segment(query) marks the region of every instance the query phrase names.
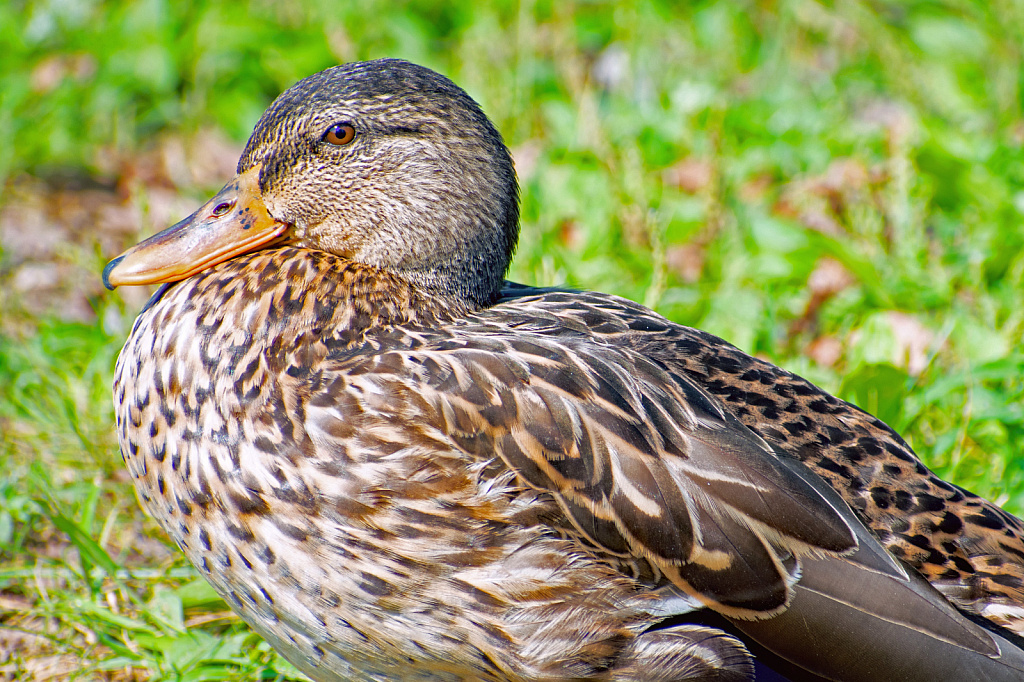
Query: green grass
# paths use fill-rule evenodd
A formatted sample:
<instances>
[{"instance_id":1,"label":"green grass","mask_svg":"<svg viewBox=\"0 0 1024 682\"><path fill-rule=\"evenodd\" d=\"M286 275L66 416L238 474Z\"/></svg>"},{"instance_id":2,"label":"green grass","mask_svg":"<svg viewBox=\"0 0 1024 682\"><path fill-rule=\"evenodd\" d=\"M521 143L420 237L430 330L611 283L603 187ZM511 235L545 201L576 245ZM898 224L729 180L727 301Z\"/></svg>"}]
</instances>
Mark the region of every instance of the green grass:
<instances>
[{"instance_id":1,"label":"green grass","mask_svg":"<svg viewBox=\"0 0 1024 682\"><path fill-rule=\"evenodd\" d=\"M300 3L285 9L271 2L40 2L0 3L0 178L7 182L0 204L17 199L13 188L27 174L47 178L87 173L121 190L125 205L146 208L160 188L128 175L126 163L173 135L187 140L214 126L241 143L271 98L299 78L343 60L399 56L439 69L468 89L497 123L517 157L523 188L523 233L512 277L524 282L601 289L645 302L676 321L706 329L800 374L878 414L904 435L934 470L1019 514L1024 511L1024 349L1024 69L1024 4L1018 0L701 2L693 3L528 2L495 4L420 2ZM96 322L67 323L6 293L23 262L8 247L0 256L0 628L0 678L121 679L302 679L234 618L139 510L117 451L109 393L112 365L137 305L114 294L90 294ZM80 261L96 272L111 252L87 244ZM176 183L173 191L197 199L210 189Z\"/></svg>"}]
</instances>

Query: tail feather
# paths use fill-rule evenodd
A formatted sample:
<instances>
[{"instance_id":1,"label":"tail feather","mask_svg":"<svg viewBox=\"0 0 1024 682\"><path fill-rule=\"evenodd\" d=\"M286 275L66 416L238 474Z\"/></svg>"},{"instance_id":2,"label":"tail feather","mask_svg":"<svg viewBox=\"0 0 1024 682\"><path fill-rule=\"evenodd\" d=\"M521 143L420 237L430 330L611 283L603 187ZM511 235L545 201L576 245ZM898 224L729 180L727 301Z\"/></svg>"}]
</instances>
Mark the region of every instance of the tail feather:
<instances>
[{"instance_id":1,"label":"tail feather","mask_svg":"<svg viewBox=\"0 0 1024 682\"><path fill-rule=\"evenodd\" d=\"M754 666L751 656L740 641L716 629L693 625L681 625L673 628L646 632L635 639L620 655L614 667L609 671L608 682L751 682L754 678Z\"/></svg>"},{"instance_id":2,"label":"tail feather","mask_svg":"<svg viewBox=\"0 0 1024 682\"><path fill-rule=\"evenodd\" d=\"M878 561L878 542L862 527L858 533L861 547L849 557L813 557L803 560L803 573L789 608L781 615L761 621L731 621L741 631L780 656L824 678L846 682L867 682L892 678L908 682L929 682L940 679L983 680L990 682L1018 682L1024 678L1024 653L1010 633L1004 637L995 626L986 628L965 616L916 572L897 565L893 570Z\"/></svg>"}]
</instances>

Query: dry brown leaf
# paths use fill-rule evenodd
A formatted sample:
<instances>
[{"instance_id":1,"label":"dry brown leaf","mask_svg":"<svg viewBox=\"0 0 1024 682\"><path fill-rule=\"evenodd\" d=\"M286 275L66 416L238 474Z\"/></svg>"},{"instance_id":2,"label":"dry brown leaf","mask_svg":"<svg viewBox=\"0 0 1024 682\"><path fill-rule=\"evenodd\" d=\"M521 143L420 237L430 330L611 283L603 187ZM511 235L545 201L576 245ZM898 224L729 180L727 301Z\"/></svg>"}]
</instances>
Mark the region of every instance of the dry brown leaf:
<instances>
[{"instance_id":1,"label":"dry brown leaf","mask_svg":"<svg viewBox=\"0 0 1024 682\"><path fill-rule=\"evenodd\" d=\"M819 260L815 268L809 276L807 285L810 296L801 316L791 324L789 333L791 338L814 328L817 324L817 319L820 308L831 298L855 283L855 279L843 265L834 259L825 257Z\"/></svg>"},{"instance_id":2,"label":"dry brown leaf","mask_svg":"<svg viewBox=\"0 0 1024 682\"><path fill-rule=\"evenodd\" d=\"M821 366L830 367L834 366L841 358L844 350L842 342L834 336L823 336L817 338L809 344L805 352L805 354Z\"/></svg>"},{"instance_id":3,"label":"dry brown leaf","mask_svg":"<svg viewBox=\"0 0 1024 682\"><path fill-rule=\"evenodd\" d=\"M50 55L39 62L31 71L29 83L32 91L43 95L55 89L69 76L78 81L83 81L89 79L95 74L97 67L96 58L92 55L85 52L75 54L66 54Z\"/></svg>"},{"instance_id":4,"label":"dry brown leaf","mask_svg":"<svg viewBox=\"0 0 1024 682\"><path fill-rule=\"evenodd\" d=\"M518 175L520 182L526 182L532 178L544 149L544 143L538 139L532 139L527 141L512 150L512 154L517 175Z\"/></svg>"},{"instance_id":5,"label":"dry brown leaf","mask_svg":"<svg viewBox=\"0 0 1024 682\"><path fill-rule=\"evenodd\" d=\"M763 173L750 178L741 185L738 190L738 197L745 203L756 203L764 198L775 183L775 179L771 174Z\"/></svg>"},{"instance_id":6,"label":"dry brown leaf","mask_svg":"<svg viewBox=\"0 0 1024 682\"><path fill-rule=\"evenodd\" d=\"M691 284L699 281L703 271L706 255L704 246L695 243L670 246L666 253L666 266L683 281Z\"/></svg>"},{"instance_id":7,"label":"dry brown leaf","mask_svg":"<svg viewBox=\"0 0 1024 682\"><path fill-rule=\"evenodd\" d=\"M813 296L824 297L830 297L846 289L855 283L855 278L841 263L831 258L826 257L820 259L808 279L808 287Z\"/></svg>"},{"instance_id":8,"label":"dry brown leaf","mask_svg":"<svg viewBox=\"0 0 1024 682\"><path fill-rule=\"evenodd\" d=\"M586 242L585 234L578 221L572 219L568 219L561 222L558 228L560 241L569 249L575 251L582 249Z\"/></svg>"},{"instance_id":9,"label":"dry brown leaf","mask_svg":"<svg viewBox=\"0 0 1024 682\"><path fill-rule=\"evenodd\" d=\"M929 351L935 339L934 333L922 324L916 317L902 312L890 311L886 315L894 336L896 346L894 350L894 359L897 365L905 368L911 376L917 376L927 368Z\"/></svg>"},{"instance_id":10,"label":"dry brown leaf","mask_svg":"<svg viewBox=\"0 0 1024 682\"><path fill-rule=\"evenodd\" d=\"M663 176L665 184L674 187L691 194L695 194L707 188L713 180L714 174L713 166L708 161L690 157L679 162L665 170Z\"/></svg>"}]
</instances>

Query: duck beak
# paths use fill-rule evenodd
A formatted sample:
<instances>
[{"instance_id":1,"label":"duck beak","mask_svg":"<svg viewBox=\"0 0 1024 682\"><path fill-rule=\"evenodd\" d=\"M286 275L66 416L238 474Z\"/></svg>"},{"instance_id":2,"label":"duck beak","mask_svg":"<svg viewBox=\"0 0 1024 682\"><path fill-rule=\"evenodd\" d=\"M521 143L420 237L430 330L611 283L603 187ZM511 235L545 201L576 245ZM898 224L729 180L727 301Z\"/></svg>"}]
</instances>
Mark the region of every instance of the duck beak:
<instances>
[{"instance_id":1,"label":"duck beak","mask_svg":"<svg viewBox=\"0 0 1024 682\"><path fill-rule=\"evenodd\" d=\"M290 225L274 219L265 206L259 187L259 173L262 166L258 165L236 177L194 214L131 248L107 264L103 271L103 284L112 291L116 286L152 284L179 281L231 258L260 248L279 240Z\"/></svg>"}]
</instances>

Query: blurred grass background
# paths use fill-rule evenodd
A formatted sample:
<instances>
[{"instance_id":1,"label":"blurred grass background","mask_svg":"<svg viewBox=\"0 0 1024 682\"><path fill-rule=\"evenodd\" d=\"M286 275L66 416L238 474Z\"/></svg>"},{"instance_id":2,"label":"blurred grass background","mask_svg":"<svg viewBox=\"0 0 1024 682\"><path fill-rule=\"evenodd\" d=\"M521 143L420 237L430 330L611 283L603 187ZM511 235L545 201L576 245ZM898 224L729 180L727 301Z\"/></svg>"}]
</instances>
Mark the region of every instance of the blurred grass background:
<instances>
[{"instance_id":1,"label":"blurred grass background","mask_svg":"<svg viewBox=\"0 0 1024 682\"><path fill-rule=\"evenodd\" d=\"M526 0L522 2L197 0L193 1L9 0L0 11L0 679L228 680L302 678L232 615L140 512L117 451L109 393L113 362L145 293L102 291L97 273L118 250L184 216L229 178L241 146L260 114L278 93L303 76L343 61L391 56L417 61L449 75L483 104L515 154L523 189L523 234L512 278L532 284L564 284L613 292L644 302L676 321L706 329L804 376L879 415L905 436L932 469L1019 514L1024 511L1024 350L1024 111L1024 3L1020 0L713 0L692 3Z\"/></svg>"}]
</instances>

